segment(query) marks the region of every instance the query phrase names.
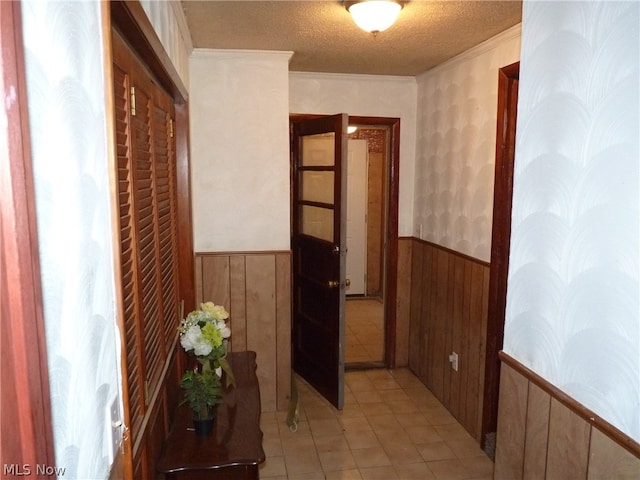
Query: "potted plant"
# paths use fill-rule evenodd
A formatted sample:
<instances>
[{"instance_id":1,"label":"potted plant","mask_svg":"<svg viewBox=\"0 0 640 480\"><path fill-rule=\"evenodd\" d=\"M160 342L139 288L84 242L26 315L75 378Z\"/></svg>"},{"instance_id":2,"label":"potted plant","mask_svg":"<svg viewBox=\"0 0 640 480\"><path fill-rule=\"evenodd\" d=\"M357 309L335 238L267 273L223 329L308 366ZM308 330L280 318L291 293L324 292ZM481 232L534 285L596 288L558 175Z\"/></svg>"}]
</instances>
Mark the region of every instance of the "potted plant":
<instances>
[{"instance_id":1,"label":"potted plant","mask_svg":"<svg viewBox=\"0 0 640 480\"><path fill-rule=\"evenodd\" d=\"M211 432L215 415L215 408L222 400L222 376L226 377L226 387L233 386L235 382L231 368L226 359L227 342L231 332L225 320L229 318L229 314L223 306L216 305L212 302L201 303L201 309L191 312L181 323L179 330L180 342L185 351L197 360L196 368L186 371L181 380L180 387L186 392L182 404L188 403L193 413L194 425L198 434L207 434Z\"/></svg>"}]
</instances>

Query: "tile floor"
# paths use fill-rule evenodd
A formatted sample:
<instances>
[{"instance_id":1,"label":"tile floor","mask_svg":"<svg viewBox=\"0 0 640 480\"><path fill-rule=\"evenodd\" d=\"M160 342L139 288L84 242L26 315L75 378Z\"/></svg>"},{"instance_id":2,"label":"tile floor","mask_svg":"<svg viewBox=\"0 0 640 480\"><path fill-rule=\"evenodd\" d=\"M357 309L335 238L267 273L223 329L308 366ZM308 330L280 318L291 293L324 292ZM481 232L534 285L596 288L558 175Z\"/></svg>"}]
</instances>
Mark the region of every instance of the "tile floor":
<instances>
[{"instance_id":1,"label":"tile floor","mask_svg":"<svg viewBox=\"0 0 640 480\"><path fill-rule=\"evenodd\" d=\"M384 352L383 311L383 304L381 300L372 298L354 298L346 300L345 311L345 363L358 363L379 362L383 361Z\"/></svg>"},{"instance_id":2,"label":"tile floor","mask_svg":"<svg viewBox=\"0 0 640 480\"><path fill-rule=\"evenodd\" d=\"M432 394L408 369L387 370L377 369L347 372L345 376L345 408L338 412L303 381L297 378L299 396L298 423L297 431L291 431L286 422L286 412L262 413L261 423L266 461L260 467L260 478L264 480L435 480L492 479L493 463L481 450L473 439Z\"/></svg>"}]
</instances>

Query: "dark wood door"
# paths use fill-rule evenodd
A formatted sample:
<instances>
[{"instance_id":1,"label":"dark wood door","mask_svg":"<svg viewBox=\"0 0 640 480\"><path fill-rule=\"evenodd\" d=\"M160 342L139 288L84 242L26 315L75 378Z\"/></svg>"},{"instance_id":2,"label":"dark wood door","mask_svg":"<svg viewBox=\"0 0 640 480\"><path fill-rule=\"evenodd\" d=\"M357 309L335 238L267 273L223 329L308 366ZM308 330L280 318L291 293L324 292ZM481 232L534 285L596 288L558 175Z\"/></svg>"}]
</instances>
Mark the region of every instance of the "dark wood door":
<instances>
[{"instance_id":1,"label":"dark wood door","mask_svg":"<svg viewBox=\"0 0 640 480\"><path fill-rule=\"evenodd\" d=\"M342 409L344 397L344 357L345 243L345 217L347 138L346 130L348 122L347 113L333 116L316 118L292 123L293 187L292 212L293 316L292 349L294 370L338 409Z\"/></svg>"}]
</instances>

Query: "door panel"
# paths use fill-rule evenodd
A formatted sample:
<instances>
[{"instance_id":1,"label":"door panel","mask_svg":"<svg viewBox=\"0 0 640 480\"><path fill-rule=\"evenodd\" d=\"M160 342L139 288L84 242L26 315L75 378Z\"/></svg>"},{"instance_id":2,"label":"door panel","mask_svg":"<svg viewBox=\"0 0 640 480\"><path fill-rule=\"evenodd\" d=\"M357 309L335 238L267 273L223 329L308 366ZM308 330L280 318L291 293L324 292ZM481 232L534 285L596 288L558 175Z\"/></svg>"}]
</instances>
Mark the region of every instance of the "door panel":
<instances>
[{"instance_id":1,"label":"door panel","mask_svg":"<svg viewBox=\"0 0 640 480\"><path fill-rule=\"evenodd\" d=\"M344 206L346 183L346 130L348 119L346 113L333 116L294 122L292 134L293 171L292 225L293 277L293 368L337 408L342 408L344 392L344 302L345 248L344 224L346 219Z\"/></svg>"}]
</instances>

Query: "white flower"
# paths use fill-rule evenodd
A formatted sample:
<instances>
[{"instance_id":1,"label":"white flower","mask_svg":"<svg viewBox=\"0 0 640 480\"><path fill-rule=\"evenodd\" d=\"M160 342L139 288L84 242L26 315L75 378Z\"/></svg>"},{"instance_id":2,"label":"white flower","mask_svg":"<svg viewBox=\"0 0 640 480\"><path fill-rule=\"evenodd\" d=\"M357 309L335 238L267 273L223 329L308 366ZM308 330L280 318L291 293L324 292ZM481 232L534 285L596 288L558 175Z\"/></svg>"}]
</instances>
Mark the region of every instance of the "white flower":
<instances>
[{"instance_id":1,"label":"white flower","mask_svg":"<svg viewBox=\"0 0 640 480\"><path fill-rule=\"evenodd\" d=\"M216 326L218 330L219 330L221 334L223 339L229 338L231 334L231 330L230 329L227 325L224 320L216 320Z\"/></svg>"},{"instance_id":2,"label":"white flower","mask_svg":"<svg viewBox=\"0 0 640 480\"><path fill-rule=\"evenodd\" d=\"M182 346L186 352L193 349L195 356L207 356L212 351L212 347L205 339L202 333L201 329L198 325L194 325L181 335L180 340Z\"/></svg>"}]
</instances>

